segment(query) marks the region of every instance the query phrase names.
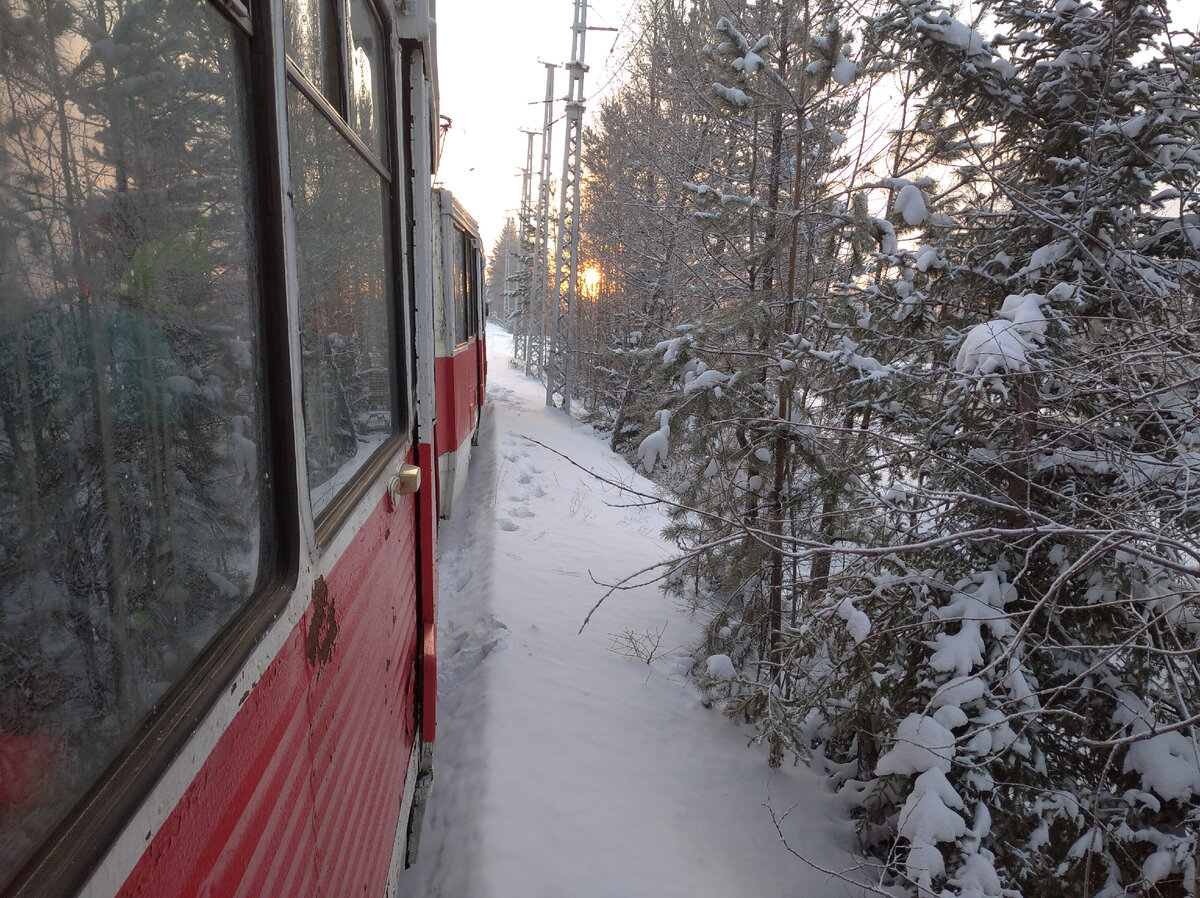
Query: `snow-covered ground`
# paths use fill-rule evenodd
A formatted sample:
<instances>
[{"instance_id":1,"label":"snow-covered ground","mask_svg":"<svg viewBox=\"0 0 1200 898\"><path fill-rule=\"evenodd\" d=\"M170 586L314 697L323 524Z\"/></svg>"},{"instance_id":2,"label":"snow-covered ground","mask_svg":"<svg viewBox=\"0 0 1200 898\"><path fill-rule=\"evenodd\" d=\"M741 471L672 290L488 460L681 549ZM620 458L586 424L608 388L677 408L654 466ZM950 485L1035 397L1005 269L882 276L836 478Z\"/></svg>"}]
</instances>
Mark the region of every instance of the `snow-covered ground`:
<instances>
[{"instance_id":1,"label":"snow-covered ground","mask_svg":"<svg viewBox=\"0 0 1200 898\"><path fill-rule=\"evenodd\" d=\"M587 474L567 461L647 492L654 488L585 428L544 405L544 388L512 365L512 338L490 327L488 400L464 498L440 535L439 706L434 783L417 865L402 878L401 894L450 898L587 898L735 896L821 898L858 893L793 857L774 828L772 807L792 848L830 868L848 869L853 833L838 802L806 768L768 769L764 751L718 711L704 708L689 675L687 647L697 640L700 626L651 585L614 593L579 634L585 615L607 590L603 587L663 558L663 515ZM633 657L624 635L660 633L660 649L650 664Z\"/></svg>"}]
</instances>

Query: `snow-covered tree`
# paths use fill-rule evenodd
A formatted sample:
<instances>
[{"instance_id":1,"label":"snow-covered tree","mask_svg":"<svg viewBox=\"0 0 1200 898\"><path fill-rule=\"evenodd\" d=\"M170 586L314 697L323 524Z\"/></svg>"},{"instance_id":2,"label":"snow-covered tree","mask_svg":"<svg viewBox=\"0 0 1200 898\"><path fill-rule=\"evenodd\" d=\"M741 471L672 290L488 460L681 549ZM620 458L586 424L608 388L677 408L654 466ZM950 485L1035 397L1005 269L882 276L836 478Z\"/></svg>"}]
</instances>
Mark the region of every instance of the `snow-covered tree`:
<instances>
[{"instance_id":1,"label":"snow-covered tree","mask_svg":"<svg viewBox=\"0 0 1200 898\"><path fill-rule=\"evenodd\" d=\"M680 179L700 232L658 284L676 299L636 358L654 360L636 455L647 470L663 464L682 504L671 533L685 550L669 584L717 607L703 655L734 660L713 665L726 709L754 720L779 761L785 748L808 757L854 798L862 839L887 885L917 895L1178 894L1195 888L1196 798L1200 791L1196 504L1200 250L1198 51L1195 35L1174 32L1157 4L993 1L976 5L976 21L929 0L867 8L859 22L832 4L724 4L693 110L711 134L694 175ZM871 136L872 111L893 106L888 139Z\"/></svg>"},{"instance_id":2,"label":"snow-covered tree","mask_svg":"<svg viewBox=\"0 0 1200 898\"><path fill-rule=\"evenodd\" d=\"M488 258L486 278L489 313L503 321L510 327L523 319L523 312L528 299L528 267L522 265L523 248L521 247L517 225L512 219L508 219L495 243Z\"/></svg>"},{"instance_id":3,"label":"snow-covered tree","mask_svg":"<svg viewBox=\"0 0 1200 898\"><path fill-rule=\"evenodd\" d=\"M872 405L873 448L861 455L859 518L876 529L846 542L840 571L797 641L794 719L799 750L814 750L858 795L865 842L886 862L887 875L919 894L1069 894L1179 893L1195 884L1198 676L1195 506L1197 381L1197 121L1194 36L1168 37L1166 13L1140 4L984 3L994 40L934 3L903 4L876 23L918 79L921 103L903 177L889 180L892 215L880 247L892 257L863 297L892 301L892 319L911 323L913 341L888 358L896 373Z\"/></svg>"}]
</instances>

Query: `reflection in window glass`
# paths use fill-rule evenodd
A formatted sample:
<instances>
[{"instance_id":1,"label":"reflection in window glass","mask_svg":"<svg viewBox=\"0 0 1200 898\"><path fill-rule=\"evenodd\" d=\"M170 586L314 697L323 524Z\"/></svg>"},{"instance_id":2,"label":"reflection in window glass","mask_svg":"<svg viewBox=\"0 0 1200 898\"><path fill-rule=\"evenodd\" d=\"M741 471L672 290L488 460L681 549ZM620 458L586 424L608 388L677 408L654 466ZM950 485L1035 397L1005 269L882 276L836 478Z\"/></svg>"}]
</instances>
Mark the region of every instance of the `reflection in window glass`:
<instances>
[{"instance_id":1,"label":"reflection in window glass","mask_svg":"<svg viewBox=\"0 0 1200 898\"><path fill-rule=\"evenodd\" d=\"M340 108L340 91L338 75L337 43L338 31L332 5L326 0L285 0L285 28L288 54L308 79L335 108Z\"/></svg>"},{"instance_id":2,"label":"reflection in window glass","mask_svg":"<svg viewBox=\"0 0 1200 898\"><path fill-rule=\"evenodd\" d=\"M382 41L378 24L368 8L366 0L349 0L349 20L351 35L351 57L348 120L356 132L381 160L386 160L383 121L383 78Z\"/></svg>"},{"instance_id":3,"label":"reflection in window glass","mask_svg":"<svg viewBox=\"0 0 1200 898\"><path fill-rule=\"evenodd\" d=\"M0 433L0 874L0 889L101 772L153 706L253 593L264 554L264 417L259 392L256 274L243 35L203 0L159 0L108 7L94 0L50 4L11 0L14 21L25 21L29 39L5 45L6 86L0 128Z\"/></svg>"},{"instance_id":4,"label":"reflection in window glass","mask_svg":"<svg viewBox=\"0 0 1200 898\"><path fill-rule=\"evenodd\" d=\"M457 345L467 342L470 336L468 316L468 296L470 280L468 249L468 240L464 232L456 229L454 233L454 282L455 304L455 338Z\"/></svg>"},{"instance_id":5,"label":"reflection in window glass","mask_svg":"<svg viewBox=\"0 0 1200 898\"><path fill-rule=\"evenodd\" d=\"M292 175L298 240L304 414L307 440L307 467L314 514L320 513L392 432L394 381L390 334L391 289L384 226L386 191L382 179L294 87L289 89L289 121Z\"/></svg>"}]
</instances>

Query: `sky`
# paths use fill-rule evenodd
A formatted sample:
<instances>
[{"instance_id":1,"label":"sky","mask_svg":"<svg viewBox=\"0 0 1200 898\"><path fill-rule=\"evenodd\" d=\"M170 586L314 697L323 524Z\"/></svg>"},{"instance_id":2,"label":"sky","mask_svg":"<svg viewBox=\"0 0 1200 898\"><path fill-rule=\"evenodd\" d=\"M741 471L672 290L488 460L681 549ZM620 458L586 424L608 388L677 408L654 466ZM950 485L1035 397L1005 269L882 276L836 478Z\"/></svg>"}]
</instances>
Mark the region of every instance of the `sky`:
<instances>
[{"instance_id":1,"label":"sky","mask_svg":"<svg viewBox=\"0 0 1200 898\"><path fill-rule=\"evenodd\" d=\"M770 769L764 744L749 745L751 731L720 712L720 694L703 693L692 673L691 647L699 643L703 624L643 576L638 586L605 596L605 586L662 560L669 549L659 536L667 521L664 507L639 502L616 484L653 494L657 488L633 469L590 429L545 404L544 386L511 365L512 336L489 323L487 400L463 495L439 530L438 700L435 772L416 865L401 877L400 894L438 898L571 898L735 896L762 898L845 898L862 893L807 865L791 851L838 871L855 871L854 834L846 803L807 764ZM581 633L587 613L603 598Z\"/></svg>"},{"instance_id":2,"label":"sky","mask_svg":"<svg viewBox=\"0 0 1200 898\"><path fill-rule=\"evenodd\" d=\"M561 65L571 58L574 0L524 0L520 3L501 3L494 0L438 0L437 9L441 114L451 119L437 181L451 190L479 223L485 249L489 253L507 218L515 216L521 202L521 171L526 164L528 140L520 129L542 131L547 62L561 66L555 74L556 105L551 170L557 183L562 167L563 112L568 80ZM621 28L620 32L588 31L585 43L585 61L589 68L584 80L585 125L594 109L597 89L613 83L611 67L622 60L621 44L613 45L628 34L629 0L594 0L588 5L587 26ZM535 138L534 189L540 160L540 138Z\"/></svg>"}]
</instances>

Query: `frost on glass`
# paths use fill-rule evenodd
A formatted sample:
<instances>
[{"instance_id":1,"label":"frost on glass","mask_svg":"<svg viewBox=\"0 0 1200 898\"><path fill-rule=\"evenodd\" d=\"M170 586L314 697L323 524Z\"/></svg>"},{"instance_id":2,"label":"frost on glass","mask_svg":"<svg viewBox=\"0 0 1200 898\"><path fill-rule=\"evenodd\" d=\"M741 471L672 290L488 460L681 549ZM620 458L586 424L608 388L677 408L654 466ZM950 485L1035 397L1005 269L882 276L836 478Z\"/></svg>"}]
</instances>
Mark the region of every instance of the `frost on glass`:
<instances>
[{"instance_id":1,"label":"frost on glass","mask_svg":"<svg viewBox=\"0 0 1200 898\"><path fill-rule=\"evenodd\" d=\"M471 283L469 239L465 233L456 229L454 233L454 254L453 267L455 304L454 308L455 322L455 342L460 345L467 342L470 336L468 306Z\"/></svg>"},{"instance_id":2,"label":"frost on glass","mask_svg":"<svg viewBox=\"0 0 1200 898\"><path fill-rule=\"evenodd\" d=\"M332 8L327 0L288 0L285 4L285 30L288 55L308 79L336 109L340 106L340 92L337 70L336 38L338 34Z\"/></svg>"},{"instance_id":3,"label":"frost on glass","mask_svg":"<svg viewBox=\"0 0 1200 898\"><path fill-rule=\"evenodd\" d=\"M380 176L294 87L289 98L292 179L298 243L298 275L300 284L303 403L307 444L307 471L314 513L319 514L392 432L394 383L390 333L391 292L384 226L386 192Z\"/></svg>"},{"instance_id":4,"label":"frost on glass","mask_svg":"<svg viewBox=\"0 0 1200 898\"><path fill-rule=\"evenodd\" d=\"M3 44L4 100L0 108L0 586L0 887L10 880L33 848L82 795L154 706L255 589L262 546L263 418L258 389L254 240L248 151L244 45L226 19L198 0L164 0L143 4L16 2L0 10Z\"/></svg>"},{"instance_id":5,"label":"frost on glass","mask_svg":"<svg viewBox=\"0 0 1200 898\"><path fill-rule=\"evenodd\" d=\"M383 80L384 68L381 52L383 45L379 27L365 0L348 0L351 51L348 114L349 122L356 132L381 160L385 159L384 99Z\"/></svg>"}]
</instances>

